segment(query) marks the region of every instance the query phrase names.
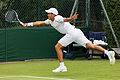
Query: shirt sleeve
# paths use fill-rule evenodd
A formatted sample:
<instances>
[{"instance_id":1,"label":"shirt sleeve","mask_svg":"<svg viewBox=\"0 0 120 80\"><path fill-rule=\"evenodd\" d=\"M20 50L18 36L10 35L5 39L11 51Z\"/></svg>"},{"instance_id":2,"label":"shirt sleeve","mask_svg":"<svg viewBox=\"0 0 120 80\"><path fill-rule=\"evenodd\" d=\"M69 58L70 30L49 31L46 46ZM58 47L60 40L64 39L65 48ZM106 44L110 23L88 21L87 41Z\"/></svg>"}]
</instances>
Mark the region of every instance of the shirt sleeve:
<instances>
[{"instance_id":1,"label":"shirt sleeve","mask_svg":"<svg viewBox=\"0 0 120 80\"><path fill-rule=\"evenodd\" d=\"M55 21L58 22L64 22L64 18L61 16L59 15L55 17Z\"/></svg>"},{"instance_id":2,"label":"shirt sleeve","mask_svg":"<svg viewBox=\"0 0 120 80\"><path fill-rule=\"evenodd\" d=\"M45 24L50 24L50 20L48 18L46 21L45 19Z\"/></svg>"}]
</instances>

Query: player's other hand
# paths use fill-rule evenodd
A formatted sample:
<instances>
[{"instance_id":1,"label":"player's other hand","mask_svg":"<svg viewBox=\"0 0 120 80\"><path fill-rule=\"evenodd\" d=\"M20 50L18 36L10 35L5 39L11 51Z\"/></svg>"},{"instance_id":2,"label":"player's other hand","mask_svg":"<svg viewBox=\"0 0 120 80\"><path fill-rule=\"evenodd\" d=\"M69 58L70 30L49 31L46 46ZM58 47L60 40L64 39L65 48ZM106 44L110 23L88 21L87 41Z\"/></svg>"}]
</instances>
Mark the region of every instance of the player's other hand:
<instances>
[{"instance_id":1,"label":"player's other hand","mask_svg":"<svg viewBox=\"0 0 120 80\"><path fill-rule=\"evenodd\" d=\"M72 17L72 19L76 20L78 15L76 11Z\"/></svg>"}]
</instances>

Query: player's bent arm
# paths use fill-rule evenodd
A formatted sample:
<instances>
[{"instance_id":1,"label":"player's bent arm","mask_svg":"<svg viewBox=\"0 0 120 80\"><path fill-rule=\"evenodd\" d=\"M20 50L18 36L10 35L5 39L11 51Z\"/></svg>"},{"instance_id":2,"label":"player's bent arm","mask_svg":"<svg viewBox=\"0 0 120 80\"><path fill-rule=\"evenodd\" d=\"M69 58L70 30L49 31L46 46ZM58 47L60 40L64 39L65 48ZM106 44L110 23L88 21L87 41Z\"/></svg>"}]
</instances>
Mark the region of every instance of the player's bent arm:
<instances>
[{"instance_id":1,"label":"player's bent arm","mask_svg":"<svg viewBox=\"0 0 120 80\"><path fill-rule=\"evenodd\" d=\"M64 22L68 22L74 20L76 20L78 15L75 11L75 13L72 17L71 15L71 18L64 18Z\"/></svg>"},{"instance_id":2,"label":"player's bent arm","mask_svg":"<svg viewBox=\"0 0 120 80\"><path fill-rule=\"evenodd\" d=\"M73 18L64 18L64 22L69 22L73 20Z\"/></svg>"},{"instance_id":3,"label":"player's bent arm","mask_svg":"<svg viewBox=\"0 0 120 80\"><path fill-rule=\"evenodd\" d=\"M23 24L24 27L33 26L37 26L44 25L48 25L44 23L46 22L44 21L37 21L35 22L27 23Z\"/></svg>"}]
</instances>

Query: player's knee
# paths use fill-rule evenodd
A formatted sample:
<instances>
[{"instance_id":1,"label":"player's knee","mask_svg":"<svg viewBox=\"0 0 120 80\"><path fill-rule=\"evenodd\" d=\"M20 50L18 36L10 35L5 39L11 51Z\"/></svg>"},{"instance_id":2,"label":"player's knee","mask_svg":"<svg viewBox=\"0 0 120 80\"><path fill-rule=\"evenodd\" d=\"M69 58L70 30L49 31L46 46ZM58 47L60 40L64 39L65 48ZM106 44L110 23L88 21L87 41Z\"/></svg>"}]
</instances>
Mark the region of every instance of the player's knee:
<instances>
[{"instance_id":1,"label":"player's knee","mask_svg":"<svg viewBox=\"0 0 120 80\"><path fill-rule=\"evenodd\" d=\"M58 45L55 45L55 48L56 50L61 49Z\"/></svg>"},{"instance_id":2,"label":"player's knee","mask_svg":"<svg viewBox=\"0 0 120 80\"><path fill-rule=\"evenodd\" d=\"M91 47L91 49L95 49L95 45L91 45L90 49Z\"/></svg>"},{"instance_id":3,"label":"player's knee","mask_svg":"<svg viewBox=\"0 0 120 80\"><path fill-rule=\"evenodd\" d=\"M55 47L55 49L62 49L62 46L58 44L56 44Z\"/></svg>"},{"instance_id":4,"label":"player's knee","mask_svg":"<svg viewBox=\"0 0 120 80\"><path fill-rule=\"evenodd\" d=\"M95 49L95 45L94 45L90 43L89 42L86 46L86 48L91 49Z\"/></svg>"},{"instance_id":5,"label":"player's knee","mask_svg":"<svg viewBox=\"0 0 120 80\"><path fill-rule=\"evenodd\" d=\"M55 45L55 49L58 49L58 47L59 46Z\"/></svg>"}]
</instances>

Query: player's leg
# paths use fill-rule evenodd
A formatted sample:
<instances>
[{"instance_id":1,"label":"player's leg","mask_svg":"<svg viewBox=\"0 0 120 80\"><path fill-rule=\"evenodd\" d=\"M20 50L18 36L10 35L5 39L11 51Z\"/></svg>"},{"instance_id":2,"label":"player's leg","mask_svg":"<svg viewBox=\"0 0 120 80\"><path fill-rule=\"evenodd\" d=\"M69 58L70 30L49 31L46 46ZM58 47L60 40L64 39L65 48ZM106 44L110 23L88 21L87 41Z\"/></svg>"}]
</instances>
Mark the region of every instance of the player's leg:
<instances>
[{"instance_id":1,"label":"player's leg","mask_svg":"<svg viewBox=\"0 0 120 80\"><path fill-rule=\"evenodd\" d=\"M63 46L59 43L58 42L55 46L55 47L59 61L60 61L60 66L54 70L52 71L55 72L67 72L67 69L65 65L64 66L63 58L63 54L62 50Z\"/></svg>"},{"instance_id":2,"label":"player's leg","mask_svg":"<svg viewBox=\"0 0 120 80\"><path fill-rule=\"evenodd\" d=\"M58 42L55 46L55 47L59 61L62 62L63 62L63 55L62 50L63 46L59 43Z\"/></svg>"},{"instance_id":3,"label":"player's leg","mask_svg":"<svg viewBox=\"0 0 120 80\"><path fill-rule=\"evenodd\" d=\"M110 64L114 64L115 63L115 59L114 55L115 57L115 52L113 51L108 51L103 48L100 46L95 45L91 43L87 43L86 46L86 48L96 50L100 51L106 54L108 57L110 61Z\"/></svg>"},{"instance_id":4,"label":"player's leg","mask_svg":"<svg viewBox=\"0 0 120 80\"><path fill-rule=\"evenodd\" d=\"M108 57L110 61L110 64L114 64L115 62L115 56L114 58L115 54L114 51L108 51L103 48L100 46L99 46L92 44L92 42L87 39L84 35L83 32L79 31L81 30L76 30L78 31L77 34L76 34L77 36L76 35L76 39L75 42L79 44L80 44L86 48L91 49L98 50L105 53ZM78 34L79 34L81 35L77 35Z\"/></svg>"},{"instance_id":5,"label":"player's leg","mask_svg":"<svg viewBox=\"0 0 120 80\"><path fill-rule=\"evenodd\" d=\"M63 46L65 47L71 43L73 42L72 37L68 34L67 34L62 38L61 38L55 46L55 47L59 61L60 61L60 66L56 69L52 71L55 72L66 72L67 70L66 66L64 65L63 58L63 54L62 50Z\"/></svg>"},{"instance_id":6,"label":"player's leg","mask_svg":"<svg viewBox=\"0 0 120 80\"><path fill-rule=\"evenodd\" d=\"M106 50L100 46L95 45L91 43L87 43L86 46L86 48L96 50L100 50L98 51L104 52Z\"/></svg>"}]
</instances>

